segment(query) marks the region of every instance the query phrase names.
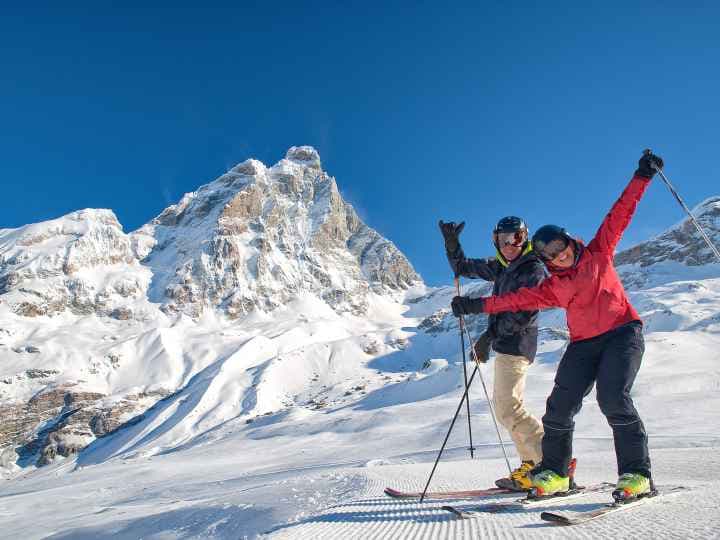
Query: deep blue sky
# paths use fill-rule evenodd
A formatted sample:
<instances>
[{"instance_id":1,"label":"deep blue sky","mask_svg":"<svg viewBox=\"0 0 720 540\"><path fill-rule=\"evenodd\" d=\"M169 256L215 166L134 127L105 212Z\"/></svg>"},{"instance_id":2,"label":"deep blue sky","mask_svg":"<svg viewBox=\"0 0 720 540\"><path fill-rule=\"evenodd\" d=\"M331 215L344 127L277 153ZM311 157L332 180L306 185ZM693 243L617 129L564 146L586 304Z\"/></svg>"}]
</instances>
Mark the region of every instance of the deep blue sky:
<instances>
[{"instance_id":1,"label":"deep blue sky","mask_svg":"<svg viewBox=\"0 0 720 540\"><path fill-rule=\"evenodd\" d=\"M436 220L467 220L463 241L469 256L491 255L490 230L500 216L519 213L533 228L554 221L588 240L635 168L641 150L649 145L666 159L666 171L690 207L718 192L718 127L720 123L720 8L713 2L416 2L260 2L196 3L108 2L7 4L0 19L0 182L0 227L16 227L87 207L112 208L128 232L136 229L178 198L250 156L275 164L291 145L310 144L319 149L325 170L336 177L343 193L368 223L399 245L430 285L450 280ZM684 215L659 180L650 189L621 245L643 240L681 219Z\"/></svg>"}]
</instances>

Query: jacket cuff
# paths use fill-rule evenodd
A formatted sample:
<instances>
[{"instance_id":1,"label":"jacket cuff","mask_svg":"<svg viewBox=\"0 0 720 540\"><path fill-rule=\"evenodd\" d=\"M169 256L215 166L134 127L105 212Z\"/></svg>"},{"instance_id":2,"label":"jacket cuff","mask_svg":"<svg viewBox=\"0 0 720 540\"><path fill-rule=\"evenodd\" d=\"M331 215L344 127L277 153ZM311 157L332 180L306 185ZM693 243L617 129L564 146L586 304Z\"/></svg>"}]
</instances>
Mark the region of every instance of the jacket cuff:
<instances>
[{"instance_id":1,"label":"jacket cuff","mask_svg":"<svg viewBox=\"0 0 720 540\"><path fill-rule=\"evenodd\" d=\"M474 314L479 314L484 313L484 299L482 298L475 298L474 300L473 298L471 305L471 309Z\"/></svg>"}]
</instances>

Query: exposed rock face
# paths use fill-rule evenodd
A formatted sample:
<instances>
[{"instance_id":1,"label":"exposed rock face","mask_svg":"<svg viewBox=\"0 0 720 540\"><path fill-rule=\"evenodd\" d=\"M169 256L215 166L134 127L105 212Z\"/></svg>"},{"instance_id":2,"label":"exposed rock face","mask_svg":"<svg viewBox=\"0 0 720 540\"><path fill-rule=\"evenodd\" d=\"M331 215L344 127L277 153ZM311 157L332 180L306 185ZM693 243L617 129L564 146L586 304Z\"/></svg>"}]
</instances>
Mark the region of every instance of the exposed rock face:
<instances>
[{"instance_id":1,"label":"exposed rock face","mask_svg":"<svg viewBox=\"0 0 720 540\"><path fill-rule=\"evenodd\" d=\"M647 283L650 267L655 264L673 262L690 267L695 267L718 262L715 255L690 219L685 220L652 239L634 246L617 254L615 258L615 263L625 286L632 289L642 287ZM716 196L708 199L694 208L692 214L716 247L720 250L720 197Z\"/></svg>"},{"instance_id":2,"label":"exposed rock face","mask_svg":"<svg viewBox=\"0 0 720 540\"><path fill-rule=\"evenodd\" d=\"M270 168L255 160L249 160L233 168L215 181L186 196L132 236L136 252L154 272L149 299L163 304L165 312L181 312L196 316L209 307L218 309L231 317L237 317L258 308L269 311L285 303L300 291L315 293L339 312L365 313L368 293L389 294L403 290L420 279L407 260L392 243L364 224L351 206L342 199L334 179L323 172L317 152L312 147L293 147L279 163Z\"/></svg>"},{"instance_id":3,"label":"exposed rock face","mask_svg":"<svg viewBox=\"0 0 720 540\"><path fill-rule=\"evenodd\" d=\"M167 392L127 396L118 402L111 404L104 404L106 396L98 393L77 391L67 387L40 392L26 403L0 405L0 457L3 467L16 461L20 466L50 464L56 456L68 457L80 451L96 438L110 433L130 418L142 412L160 398L166 396ZM37 426L45 426L37 432Z\"/></svg>"},{"instance_id":4,"label":"exposed rock face","mask_svg":"<svg viewBox=\"0 0 720 540\"><path fill-rule=\"evenodd\" d=\"M616 266L628 264L638 264L641 268L663 261L676 261L689 266L698 266L718 261L692 222L688 217L679 224L656 237L617 254L615 261ZM705 201L692 210L694 216L717 247L720 242L720 197L713 197Z\"/></svg>"}]
</instances>

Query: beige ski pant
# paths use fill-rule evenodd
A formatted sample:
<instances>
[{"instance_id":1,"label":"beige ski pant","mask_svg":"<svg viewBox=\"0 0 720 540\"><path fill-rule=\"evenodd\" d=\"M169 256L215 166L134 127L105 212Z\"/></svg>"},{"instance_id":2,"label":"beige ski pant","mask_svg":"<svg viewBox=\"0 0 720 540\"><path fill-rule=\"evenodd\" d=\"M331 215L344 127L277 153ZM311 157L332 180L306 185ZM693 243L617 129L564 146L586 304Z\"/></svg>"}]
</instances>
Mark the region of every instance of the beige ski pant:
<instances>
[{"instance_id":1,"label":"beige ski pant","mask_svg":"<svg viewBox=\"0 0 720 540\"><path fill-rule=\"evenodd\" d=\"M531 363L524 357L497 353L495 359L493 399L494 406L499 423L508 430L522 461L532 460L536 464L541 461L542 454L541 445L543 434L543 428L541 423L524 408L524 393L526 378L526 373Z\"/></svg>"}]
</instances>

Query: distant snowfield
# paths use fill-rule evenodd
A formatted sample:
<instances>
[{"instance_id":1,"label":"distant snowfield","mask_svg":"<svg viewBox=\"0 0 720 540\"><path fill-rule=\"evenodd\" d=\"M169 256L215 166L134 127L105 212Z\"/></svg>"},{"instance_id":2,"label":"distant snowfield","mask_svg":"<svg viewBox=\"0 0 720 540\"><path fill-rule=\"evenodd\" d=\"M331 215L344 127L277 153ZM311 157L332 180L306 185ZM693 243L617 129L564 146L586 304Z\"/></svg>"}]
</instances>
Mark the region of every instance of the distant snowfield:
<instances>
[{"instance_id":1,"label":"distant snowfield","mask_svg":"<svg viewBox=\"0 0 720 540\"><path fill-rule=\"evenodd\" d=\"M70 318L27 320L3 313L3 327L39 347L43 355L20 355L2 369L2 375L33 367L58 368L72 375L73 359L84 353L100 357L112 350L124 359L119 370L101 368L84 376L89 388L120 392L151 390L158 381L175 392L151 408L138 422L97 441L78 456L38 469L22 469L0 484L0 536L4 538L299 538L705 538L720 537L720 464L717 416L720 411L720 283L720 269L709 264L703 277L673 271L674 278L651 281L631 298L645 319L647 349L633 395L649 432L655 478L658 484L691 487L689 494L660 500L641 508L573 528L561 528L540 522L538 508L462 521L441 510L439 501L394 501L382 495L383 487L422 490L463 390L457 329L429 335L416 328L423 318L448 305L453 292L450 288L438 290L424 301L404 305L374 296L368 318L339 315L310 295L273 313L233 323L208 317L196 322L186 318L162 327L87 317L68 326ZM471 462L467 450L467 420L462 414L430 489L486 488L507 472L479 380L471 390L472 425L477 454ZM575 454L579 458L578 481L616 480L611 434L592 393L577 419ZM543 332L538 359L530 371L527 394L528 407L540 417L565 343L551 332ZM608 496L598 495L552 507L578 511L600 505ZM557 311L542 315L542 327L558 327L562 321ZM482 370L487 386L492 387L492 362ZM518 461L508 444L513 466Z\"/></svg>"}]
</instances>

